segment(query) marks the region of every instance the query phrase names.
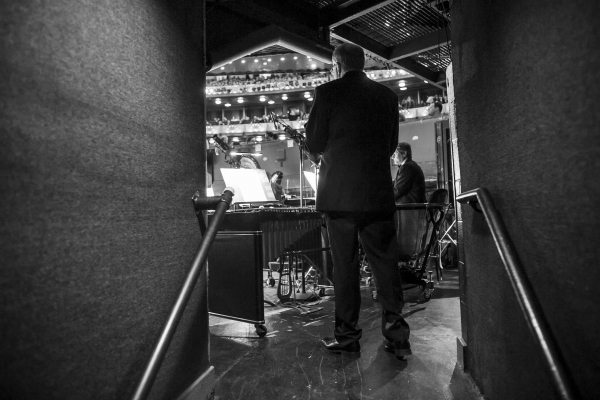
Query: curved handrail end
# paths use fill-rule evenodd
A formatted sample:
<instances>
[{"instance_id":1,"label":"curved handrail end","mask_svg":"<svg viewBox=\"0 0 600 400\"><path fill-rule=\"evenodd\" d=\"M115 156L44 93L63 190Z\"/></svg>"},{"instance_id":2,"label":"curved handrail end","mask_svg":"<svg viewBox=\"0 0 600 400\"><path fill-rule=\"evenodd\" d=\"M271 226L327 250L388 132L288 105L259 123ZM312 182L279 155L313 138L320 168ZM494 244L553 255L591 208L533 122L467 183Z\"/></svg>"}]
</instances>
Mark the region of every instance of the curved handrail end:
<instances>
[{"instance_id":1,"label":"curved handrail end","mask_svg":"<svg viewBox=\"0 0 600 400\"><path fill-rule=\"evenodd\" d=\"M482 213L482 210L477 205L479 202L479 196L482 194L489 194L486 188L482 187L483 188L474 189L457 195L456 199L459 203L463 204L467 203L477 212Z\"/></svg>"}]
</instances>

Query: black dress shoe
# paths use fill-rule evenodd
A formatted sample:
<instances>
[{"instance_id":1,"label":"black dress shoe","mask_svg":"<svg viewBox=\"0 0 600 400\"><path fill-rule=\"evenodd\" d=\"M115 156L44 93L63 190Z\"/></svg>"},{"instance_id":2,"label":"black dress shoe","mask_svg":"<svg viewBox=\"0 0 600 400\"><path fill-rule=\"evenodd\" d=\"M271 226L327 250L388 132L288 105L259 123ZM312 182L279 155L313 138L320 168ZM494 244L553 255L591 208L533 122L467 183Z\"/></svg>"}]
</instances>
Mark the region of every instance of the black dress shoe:
<instances>
[{"instance_id":1,"label":"black dress shoe","mask_svg":"<svg viewBox=\"0 0 600 400\"><path fill-rule=\"evenodd\" d=\"M384 342L383 344L386 351L390 352L395 354L396 358L403 360L405 356L409 356L412 355L411 347L410 346L410 342L407 340L396 342L392 342L384 338Z\"/></svg>"},{"instance_id":2,"label":"black dress shoe","mask_svg":"<svg viewBox=\"0 0 600 400\"><path fill-rule=\"evenodd\" d=\"M352 342L346 345L340 345L335 338L322 338L320 342L321 347L327 351L327 352L335 354L339 354L344 353L354 355L360 355L360 345L358 341Z\"/></svg>"}]
</instances>

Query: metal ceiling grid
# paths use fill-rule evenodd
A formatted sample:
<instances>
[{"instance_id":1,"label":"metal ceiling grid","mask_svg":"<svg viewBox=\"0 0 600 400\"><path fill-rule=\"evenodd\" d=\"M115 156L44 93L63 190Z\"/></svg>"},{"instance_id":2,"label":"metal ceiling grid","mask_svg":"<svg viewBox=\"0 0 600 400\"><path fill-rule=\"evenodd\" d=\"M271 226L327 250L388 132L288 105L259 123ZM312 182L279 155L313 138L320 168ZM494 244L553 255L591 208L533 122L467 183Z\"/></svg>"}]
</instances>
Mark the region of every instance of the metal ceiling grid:
<instances>
[{"instance_id":1,"label":"metal ceiling grid","mask_svg":"<svg viewBox=\"0 0 600 400\"><path fill-rule=\"evenodd\" d=\"M438 11L426 4L420 1L410 0L399 0L348 22L347 25L377 41L387 46L393 46L408 41L436 30L442 27L449 22Z\"/></svg>"},{"instance_id":2,"label":"metal ceiling grid","mask_svg":"<svg viewBox=\"0 0 600 400\"><path fill-rule=\"evenodd\" d=\"M442 72L446 70L451 61L451 51L449 45L445 45L434 49L424 52L418 54L411 58L415 61L433 71Z\"/></svg>"}]
</instances>

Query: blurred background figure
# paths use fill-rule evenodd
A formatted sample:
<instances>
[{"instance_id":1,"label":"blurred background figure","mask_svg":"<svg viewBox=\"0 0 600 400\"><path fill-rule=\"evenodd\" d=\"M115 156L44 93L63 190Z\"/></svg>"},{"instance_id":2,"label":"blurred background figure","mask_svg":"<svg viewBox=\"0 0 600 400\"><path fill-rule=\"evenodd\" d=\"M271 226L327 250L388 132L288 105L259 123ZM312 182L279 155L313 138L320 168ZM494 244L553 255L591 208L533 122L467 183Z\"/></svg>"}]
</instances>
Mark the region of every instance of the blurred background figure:
<instances>
[{"instance_id":1,"label":"blurred background figure","mask_svg":"<svg viewBox=\"0 0 600 400\"><path fill-rule=\"evenodd\" d=\"M433 103L432 103L428 106L427 111L428 115L432 117L437 117L441 116L443 107L441 103L439 102L435 102Z\"/></svg>"},{"instance_id":2,"label":"blurred background figure","mask_svg":"<svg viewBox=\"0 0 600 400\"><path fill-rule=\"evenodd\" d=\"M283 176L283 172L281 171L275 171L270 178L271 186L273 190L276 200L281 201L285 200L284 199L284 191L282 186L281 185Z\"/></svg>"}]
</instances>

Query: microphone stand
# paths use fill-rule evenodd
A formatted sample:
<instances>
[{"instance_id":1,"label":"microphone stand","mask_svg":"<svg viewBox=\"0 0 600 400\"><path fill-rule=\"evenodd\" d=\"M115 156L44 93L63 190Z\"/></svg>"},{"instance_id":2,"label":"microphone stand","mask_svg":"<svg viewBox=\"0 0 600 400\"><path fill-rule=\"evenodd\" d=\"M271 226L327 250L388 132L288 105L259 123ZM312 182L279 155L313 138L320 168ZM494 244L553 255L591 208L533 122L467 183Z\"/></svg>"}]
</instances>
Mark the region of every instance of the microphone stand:
<instances>
[{"instance_id":1,"label":"microphone stand","mask_svg":"<svg viewBox=\"0 0 600 400\"><path fill-rule=\"evenodd\" d=\"M300 159L299 165L300 169L300 207L305 206L303 192L304 186L303 163L303 159L304 153L308 153L305 142L305 137L295 129L290 126L284 122L273 112L271 112L271 118L277 130L280 124L283 128L284 132L290 136L298 146Z\"/></svg>"}]
</instances>

